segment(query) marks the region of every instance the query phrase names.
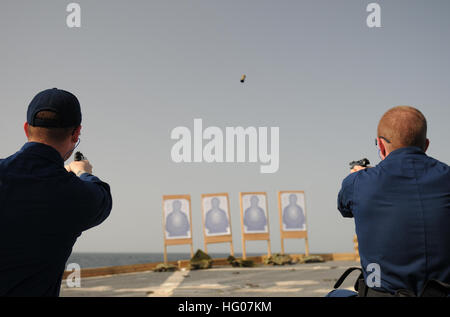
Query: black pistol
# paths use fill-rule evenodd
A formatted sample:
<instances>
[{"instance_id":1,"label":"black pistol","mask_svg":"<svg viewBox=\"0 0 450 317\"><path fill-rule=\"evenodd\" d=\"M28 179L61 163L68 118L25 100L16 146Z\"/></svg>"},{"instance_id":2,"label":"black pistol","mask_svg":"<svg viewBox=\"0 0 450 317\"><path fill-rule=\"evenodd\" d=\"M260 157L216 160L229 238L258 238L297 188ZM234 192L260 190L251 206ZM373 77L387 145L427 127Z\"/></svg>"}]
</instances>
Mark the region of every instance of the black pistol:
<instances>
[{"instance_id":1,"label":"black pistol","mask_svg":"<svg viewBox=\"0 0 450 317\"><path fill-rule=\"evenodd\" d=\"M74 157L74 161L80 161L88 159L79 151L75 153Z\"/></svg>"},{"instance_id":2,"label":"black pistol","mask_svg":"<svg viewBox=\"0 0 450 317\"><path fill-rule=\"evenodd\" d=\"M350 169L352 169L356 166L367 167L370 165L370 161L366 158L364 158L362 159L357 161L353 161L349 163L350 167Z\"/></svg>"}]
</instances>

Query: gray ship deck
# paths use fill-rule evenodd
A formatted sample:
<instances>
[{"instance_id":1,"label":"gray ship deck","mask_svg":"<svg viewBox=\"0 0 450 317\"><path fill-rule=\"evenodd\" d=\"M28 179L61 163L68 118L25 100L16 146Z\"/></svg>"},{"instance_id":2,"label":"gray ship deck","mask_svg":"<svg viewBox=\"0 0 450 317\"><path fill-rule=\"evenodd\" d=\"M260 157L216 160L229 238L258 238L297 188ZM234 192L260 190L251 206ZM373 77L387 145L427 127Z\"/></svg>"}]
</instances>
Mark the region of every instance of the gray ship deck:
<instances>
[{"instance_id":1,"label":"gray ship deck","mask_svg":"<svg viewBox=\"0 0 450 317\"><path fill-rule=\"evenodd\" d=\"M260 266L252 268L233 268L228 266L216 267L210 269L190 271L184 269L174 272L143 272L119 274L97 277L87 277L81 278L81 288L69 288L64 280L62 284L61 296L65 297L76 296L110 296L114 297L131 296L152 296L165 297L169 296L192 297L198 296L213 297L240 297L244 296L257 297L301 297L305 296L312 297L321 297L327 294L332 288L336 280L348 267L360 265L357 261L330 261L322 263L299 264L282 266ZM359 273L354 272L340 288L353 289L353 284Z\"/></svg>"}]
</instances>

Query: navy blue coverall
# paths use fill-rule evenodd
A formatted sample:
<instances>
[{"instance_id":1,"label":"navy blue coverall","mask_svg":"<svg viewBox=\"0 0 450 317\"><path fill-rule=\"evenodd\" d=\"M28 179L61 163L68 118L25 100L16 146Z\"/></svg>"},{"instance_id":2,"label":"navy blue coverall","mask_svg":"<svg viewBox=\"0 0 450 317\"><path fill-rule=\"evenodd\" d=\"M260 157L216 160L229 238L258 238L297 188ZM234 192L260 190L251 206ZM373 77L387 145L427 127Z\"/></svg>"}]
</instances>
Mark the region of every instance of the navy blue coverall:
<instances>
[{"instance_id":1,"label":"navy blue coverall","mask_svg":"<svg viewBox=\"0 0 450 317\"><path fill-rule=\"evenodd\" d=\"M361 264L366 279L367 277L366 267L372 262L380 265L381 286L374 289L392 293L400 289L408 289L418 295L426 282L432 278L450 284L450 169L448 165L430 157L417 147L406 147L393 151L375 167L353 173L344 179L338 198L338 209L344 217L354 217L358 239Z\"/></svg>"},{"instance_id":2,"label":"navy blue coverall","mask_svg":"<svg viewBox=\"0 0 450 317\"><path fill-rule=\"evenodd\" d=\"M66 171L61 155L53 147L40 143L28 142L17 153L5 159L0 160L0 296L58 296L66 262L72 251L72 247L82 232L103 222L109 215L112 208L112 199L109 185L92 175L85 173L78 177Z\"/></svg>"}]
</instances>

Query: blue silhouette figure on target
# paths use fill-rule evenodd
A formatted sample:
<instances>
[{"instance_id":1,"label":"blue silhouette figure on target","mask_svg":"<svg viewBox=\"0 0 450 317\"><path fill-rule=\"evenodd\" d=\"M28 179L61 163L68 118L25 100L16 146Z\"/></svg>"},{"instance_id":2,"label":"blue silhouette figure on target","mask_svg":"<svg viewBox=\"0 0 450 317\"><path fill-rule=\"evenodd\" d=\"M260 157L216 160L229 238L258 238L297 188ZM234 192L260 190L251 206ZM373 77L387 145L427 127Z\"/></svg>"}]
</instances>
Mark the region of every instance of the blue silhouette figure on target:
<instances>
[{"instance_id":1,"label":"blue silhouette figure on target","mask_svg":"<svg viewBox=\"0 0 450 317\"><path fill-rule=\"evenodd\" d=\"M286 206L283 210L283 222L285 226L286 229L303 229L305 223L305 219L304 215L303 210L298 204L297 206L297 197L295 194L291 194L290 196L289 194L289 205Z\"/></svg>"},{"instance_id":2,"label":"blue silhouette figure on target","mask_svg":"<svg viewBox=\"0 0 450 317\"><path fill-rule=\"evenodd\" d=\"M248 231L266 231L265 225L266 227L267 222L264 210L258 206L259 199L257 196L252 196L250 199L251 206L245 210L244 215L244 224Z\"/></svg>"},{"instance_id":3,"label":"blue silhouette figure on target","mask_svg":"<svg viewBox=\"0 0 450 317\"><path fill-rule=\"evenodd\" d=\"M212 205L211 209L207 211L206 216L205 224L205 228L208 229L209 234L229 233L228 232L229 223L227 217L226 212L220 208L220 200L215 197L211 199L211 205Z\"/></svg>"},{"instance_id":4,"label":"blue silhouette figure on target","mask_svg":"<svg viewBox=\"0 0 450 317\"><path fill-rule=\"evenodd\" d=\"M178 200L174 200L172 204L172 210L167 217L166 222L166 230L169 234L167 235L170 237L184 237L188 236L188 232L190 231L190 227L188 218L187 218L186 214L181 211L181 202Z\"/></svg>"}]
</instances>

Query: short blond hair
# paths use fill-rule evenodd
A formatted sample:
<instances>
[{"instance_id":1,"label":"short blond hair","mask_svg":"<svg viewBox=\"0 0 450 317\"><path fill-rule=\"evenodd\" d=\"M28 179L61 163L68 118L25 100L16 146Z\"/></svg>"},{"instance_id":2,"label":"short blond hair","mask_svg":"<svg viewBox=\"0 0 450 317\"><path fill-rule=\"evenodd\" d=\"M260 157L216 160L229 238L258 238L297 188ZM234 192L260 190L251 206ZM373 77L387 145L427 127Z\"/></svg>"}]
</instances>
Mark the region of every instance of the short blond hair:
<instances>
[{"instance_id":1,"label":"short blond hair","mask_svg":"<svg viewBox=\"0 0 450 317\"><path fill-rule=\"evenodd\" d=\"M388 146L390 151L405 147L415 146L425 150L427 137L427 123L423 114L416 108L408 106L397 106L387 111L382 117L378 125L377 134L378 132L378 137L383 137L389 140L390 142Z\"/></svg>"}]
</instances>

